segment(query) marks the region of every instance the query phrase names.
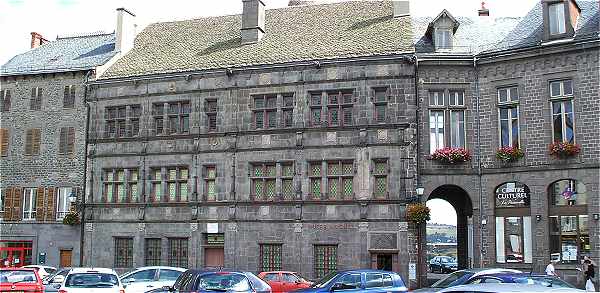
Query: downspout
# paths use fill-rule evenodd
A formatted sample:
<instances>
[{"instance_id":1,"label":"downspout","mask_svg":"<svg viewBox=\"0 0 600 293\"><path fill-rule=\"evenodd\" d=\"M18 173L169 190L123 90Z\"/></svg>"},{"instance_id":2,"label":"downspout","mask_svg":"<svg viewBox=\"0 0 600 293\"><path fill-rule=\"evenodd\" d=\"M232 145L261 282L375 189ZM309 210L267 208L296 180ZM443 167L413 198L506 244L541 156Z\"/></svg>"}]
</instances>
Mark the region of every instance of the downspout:
<instances>
[{"instance_id":1,"label":"downspout","mask_svg":"<svg viewBox=\"0 0 600 293\"><path fill-rule=\"evenodd\" d=\"M419 132L420 124L420 111L419 88L418 61L418 58L416 54L413 56L414 68L414 89L415 115L415 137L416 141L415 164L415 184L414 189L416 192L416 188L421 186L420 177L420 130ZM423 229L422 224L419 224L417 228L417 237L418 241L417 246L417 287L421 288L423 284L422 279L423 279L422 260L423 256L422 255L423 250L422 243L423 239L422 235ZM419 197L418 200L420 202L423 200Z\"/></svg>"},{"instance_id":2,"label":"downspout","mask_svg":"<svg viewBox=\"0 0 600 293\"><path fill-rule=\"evenodd\" d=\"M86 202L87 182L87 172L88 150L88 137L90 122L90 106L87 101L88 91L88 84L89 78L93 71L94 70L90 70L85 74L84 85L84 104L86 108L86 118L85 133L84 144L85 142L84 151L84 175L83 190L81 198L81 205L80 242L80 250L79 252L80 258L79 262L80 266L83 266L84 256L84 246L85 224L85 206Z\"/></svg>"},{"instance_id":3,"label":"downspout","mask_svg":"<svg viewBox=\"0 0 600 293\"><path fill-rule=\"evenodd\" d=\"M480 234L479 241L480 239L479 248L480 253L479 262L479 267L483 267L483 234L484 226L482 221L484 216L483 213L483 202L482 179L482 172L481 149L481 134L480 111L480 105L479 76L477 64L477 58L475 55L473 58L473 64L475 76L476 112L476 125L477 129L476 140L477 166L478 186L479 208L479 227Z\"/></svg>"}]
</instances>

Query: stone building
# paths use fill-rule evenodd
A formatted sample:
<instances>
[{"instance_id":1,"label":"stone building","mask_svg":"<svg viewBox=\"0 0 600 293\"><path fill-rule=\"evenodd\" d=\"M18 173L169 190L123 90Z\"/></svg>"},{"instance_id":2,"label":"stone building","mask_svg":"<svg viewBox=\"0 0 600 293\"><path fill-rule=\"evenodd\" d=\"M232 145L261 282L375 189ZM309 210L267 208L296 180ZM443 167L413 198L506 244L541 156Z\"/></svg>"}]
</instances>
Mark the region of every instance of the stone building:
<instances>
[{"instance_id":1,"label":"stone building","mask_svg":"<svg viewBox=\"0 0 600 293\"><path fill-rule=\"evenodd\" d=\"M119 60L100 78L90 83L89 184L84 252L87 265L123 268L158 264L189 267L223 266L252 271L283 269L298 271L310 278L317 278L333 270L360 267L384 268L402 272L408 280L408 263L416 261L412 236L404 219L404 205L415 191L414 84L413 47L407 5L389 2L351 2L313 6L299 6L265 11L261 0L244 1L244 14L153 24L140 33L131 52Z\"/></svg>"},{"instance_id":2,"label":"stone building","mask_svg":"<svg viewBox=\"0 0 600 293\"><path fill-rule=\"evenodd\" d=\"M83 193L86 150L87 105L85 101L87 80L103 69L102 65L115 61L121 50L114 45L126 40L122 33L100 33L59 37L53 41L46 40L39 33L32 33L31 50L14 57L1 67L0 76L1 117L0 124L0 266L21 266L29 264L44 264L54 266L70 266L80 264L80 226L63 225L62 220L69 211L76 208L71 202ZM121 8L117 13L121 19L130 14Z\"/></svg>"},{"instance_id":3,"label":"stone building","mask_svg":"<svg viewBox=\"0 0 600 293\"><path fill-rule=\"evenodd\" d=\"M458 219L458 255L460 267L506 267L542 273L551 259L560 260L557 271L567 280L575 284L583 284L581 274L576 270L584 254L599 260L600 255L599 136L600 127L598 1L540 1L524 18L491 18L485 15L475 18L454 17L445 9L435 18L414 18L419 86L419 165L420 182L425 189L425 199L444 198L456 208ZM469 162L447 165L426 158L436 150L444 147L467 148L473 157ZM571 157L552 156L548 150L554 142L574 143L580 146L580 153ZM524 156L504 162L498 155L500 148L520 149Z\"/></svg>"}]
</instances>

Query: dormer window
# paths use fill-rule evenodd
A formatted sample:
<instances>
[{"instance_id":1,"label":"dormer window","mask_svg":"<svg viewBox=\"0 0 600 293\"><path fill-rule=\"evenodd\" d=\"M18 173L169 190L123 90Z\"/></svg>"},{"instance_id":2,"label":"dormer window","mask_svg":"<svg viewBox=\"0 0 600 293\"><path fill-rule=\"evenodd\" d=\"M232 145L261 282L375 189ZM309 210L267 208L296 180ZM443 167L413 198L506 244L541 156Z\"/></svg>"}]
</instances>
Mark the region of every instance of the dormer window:
<instances>
[{"instance_id":1,"label":"dormer window","mask_svg":"<svg viewBox=\"0 0 600 293\"><path fill-rule=\"evenodd\" d=\"M566 33L566 29L565 12L564 3L559 3L549 4L549 27L550 35L557 35Z\"/></svg>"},{"instance_id":2,"label":"dormer window","mask_svg":"<svg viewBox=\"0 0 600 293\"><path fill-rule=\"evenodd\" d=\"M452 47L452 31L449 29L436 29L435 32L435 38L434 42L436 49L436 50L441 49L451 49Z\"/></svg>"}]
</instances>

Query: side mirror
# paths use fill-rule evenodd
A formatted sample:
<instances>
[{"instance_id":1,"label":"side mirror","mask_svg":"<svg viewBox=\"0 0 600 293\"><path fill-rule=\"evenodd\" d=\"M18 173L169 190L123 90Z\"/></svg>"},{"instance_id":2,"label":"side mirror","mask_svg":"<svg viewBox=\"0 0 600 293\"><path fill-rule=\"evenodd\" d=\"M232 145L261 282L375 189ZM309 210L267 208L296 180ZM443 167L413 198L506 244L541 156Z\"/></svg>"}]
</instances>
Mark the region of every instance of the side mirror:
<instances>
[{"instance_id":1,"label":"side mirror","mask_svg":"<svg viewBox=\"0 0 600 293\"><path fill-rule=\"evenodd\" d=\"M65 279L65 277L61 275L58 275L54 277L51 281L51 283L56 284L61 284Z\"/></svg>"},{"instance_id":2,"label":"side mirror","mask_svg":"<svg viewBox=\"0 0 600 293\"><path fill-rule=\"evenodd\" d=\"M123 283L132 283L136 281L134 278L128 278L124 280L123 279Z\"/></svg>"},{"instance_id":3,"label":"side mirror","mask_svg":"<svg viewBox=\"0 0 600 293\"><path fill-rule=\"evenodd\" d=\"M330 291L334 291L343 290L345 286L341 283L337 283L335 284L331 287Z\"/></svg>"}]
</instances>

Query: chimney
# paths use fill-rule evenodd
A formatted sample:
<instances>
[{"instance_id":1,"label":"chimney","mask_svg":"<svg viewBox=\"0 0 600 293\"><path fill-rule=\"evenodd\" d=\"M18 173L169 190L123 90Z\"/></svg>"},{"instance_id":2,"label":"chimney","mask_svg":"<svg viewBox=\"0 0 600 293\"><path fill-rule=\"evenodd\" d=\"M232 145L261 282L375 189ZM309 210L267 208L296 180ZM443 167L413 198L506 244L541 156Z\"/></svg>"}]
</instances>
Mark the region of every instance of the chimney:
<instances>
[{"instance_id":1,"label":"chimney","mask_svg":"<svg viewBox=\"0 0 600 293\"><path fill-rule=\"evenodd\" d=\"M241 44L249 44L258 42L263 36L265 32L265 7L264 3L260 0L242 0L243 4L242 22L241 35Z\"/></svg>"},{"instance_id":2,"label":"chimney","mask_svg":"<svg viewBox=\"0 0 600 293\"><path fill-rule=\"evenodd\" d=\"M133 43L136 33L135 14L124 8L117 8L117 19L115 47L115 51L120 52L123 54L130 50L133 46Z\"/></svg>"},{"instance_id":3,"label":"chimney","mask_svg":"<svg viewBox=\"0 0 600 293\"><path fill-rule=\"evenodd\" d=\"M410 14L409 3L411 2L408 0L394 0L392 1L393 5L393 16L394 18L398 17L409 16Z\"/></svg>"},{"instance_id":4,"label":"chimney","mask_svg":"<svg viewBox=\"0 0 600 293\"><path fill-rule=\"evenodd\" d=\"M485 9L485 2L481 2L481 9L478 10L478 15L481 16L489 16L489 11L486 7Z\"/></svg>"},{"instance_id":5,"label":"chimney","mask_svg":"<svg viewBox=\"0 0 600 293\"><path fill-rule=\"evenodd\" d=\"M31 32L31 49L37 48L47 42L49 41L43 37L42 35L36 32Z\"/></svg>"}]
</instances>

